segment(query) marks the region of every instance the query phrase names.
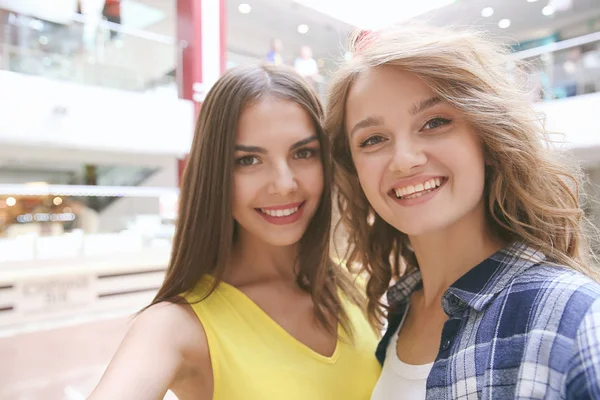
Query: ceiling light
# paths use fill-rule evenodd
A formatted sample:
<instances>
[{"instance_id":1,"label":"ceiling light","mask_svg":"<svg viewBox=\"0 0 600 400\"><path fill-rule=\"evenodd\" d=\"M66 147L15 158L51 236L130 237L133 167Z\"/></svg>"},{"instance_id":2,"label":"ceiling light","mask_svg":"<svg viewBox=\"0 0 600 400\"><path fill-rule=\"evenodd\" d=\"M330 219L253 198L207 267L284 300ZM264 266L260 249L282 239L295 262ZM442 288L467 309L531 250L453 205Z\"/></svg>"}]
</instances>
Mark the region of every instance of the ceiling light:
<instances>
[{"instance_id":1,"label":"ceiling light","mask_svg":"<svg viewBox=\"0 0 600 400\"><path fill-rule=\"evenodd\" d=\"M8 197L6 200L6 204L10 207L14 206L15 204L16 206L16 199L13 197Z\"/></svg>"},{"instance_id":2,"label":"ceiling light","mask_svg":"<svg viewBox=\"0 0 600 400\"><path fill-rule=\"evenodd\" d=\"M542 14L546 16L550 16L554 14L555 10L555 7L551 5L546 5L542 10Z\"/></svg>"},{"instance_id":3,"label":"ceiling light","mask_svg":"<svg viewBox=\"0 0 600 400\"><path fill-rule=\"evenodd\" d=\"M532 3L538 1L536 0L528 0L526 1Z\"/></svg>"},{"instance_id":4,"label":"ceiling light","mask_svg":"<svg viewBox=\"0 0 600 400\"><path fill-rule=\"evenodd\" d=\"M503 19L499 21L498 26L502 29L508 28L511 24L511 23L510 19Z\"/></svg>"},{"instance_id":5,"label":"ceiling light","mask_svg":"<svg viewBox=\"0 0 600 400\"><path fill-rule=\"evenodd\" d=\"M492 16L494 13L494 11L492 7L484 7L481 12L481 16L485 18Z\"/></svg>"},{"instance_id":6,"label":"ceiling light","mask_svg":"<svg viewBox=\"0 0 600 400\"><path fill-rule=\"evenodd\" d=\"M245 3L243 3L238 6L238 8L239 12L245 14L251 13L250 12L252 8L249 4Z\"/></svg>"},{"instance_id":7,"label":"ceiling light","mask_svg":"<svg viewBox=\"0 0 600 400\"><path fill-rule=\"evenodd\" d=\"M309 28L308 26L304 24L300 24L297 29L298 33L302 34L306 34L309 30Z\"/></svg>"},{"instance_id":8,"label":"ceiling light","mask_svg":"<svg viewBox=\"0 0 600 400\"><path fill-rule=\"evenodd\" d=\"M53 204L57 206L61 205L63 202L62 198L60 197L55 197L53 200Z\"/></svg>"}]
</instances>

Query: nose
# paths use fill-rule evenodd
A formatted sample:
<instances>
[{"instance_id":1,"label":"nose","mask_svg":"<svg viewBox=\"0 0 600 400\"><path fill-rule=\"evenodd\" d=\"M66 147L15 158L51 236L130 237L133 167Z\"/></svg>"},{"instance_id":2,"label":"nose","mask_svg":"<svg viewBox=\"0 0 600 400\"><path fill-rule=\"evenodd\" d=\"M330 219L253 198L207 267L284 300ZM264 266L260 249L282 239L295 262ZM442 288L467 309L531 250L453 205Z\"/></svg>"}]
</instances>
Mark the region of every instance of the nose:
<instances>
[{"instance_id":1,"label":"nose","mask_svg":"<svg viewBox=\"0 0 600 400\"><path fill-rule=\"evenodd\" d=\"M424 165L427 163L427 158L422 146L413 140L408 139L406 140L397 140L395 144L393 155L389 165L389 170L392 172L399 172L403 174L408 174L414 172L415 169Z\"/></svg>"},{"instance_id":2,"label":"nose","mask_svg":"<svg viewBox=\"0 0 600 400\"><path fill-rule=\"evenodd\" d=\"M285 196L293 192L298 189L298 184L294 172L286 162L282 162L274 168L273 177L270 183L269 188L269 194L277 194L283 196Z\"/></svg>"}]
</instances>

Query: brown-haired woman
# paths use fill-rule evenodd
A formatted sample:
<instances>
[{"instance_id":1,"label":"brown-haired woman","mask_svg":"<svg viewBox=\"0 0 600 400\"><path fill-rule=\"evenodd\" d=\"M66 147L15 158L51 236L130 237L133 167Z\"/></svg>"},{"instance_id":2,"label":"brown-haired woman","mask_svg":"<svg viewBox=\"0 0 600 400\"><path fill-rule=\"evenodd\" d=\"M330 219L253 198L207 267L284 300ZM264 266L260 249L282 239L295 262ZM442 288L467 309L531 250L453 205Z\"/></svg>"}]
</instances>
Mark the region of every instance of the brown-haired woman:
<instances>
[{"instance_id":1,"label":"brown-haired woman","mask_svg":"<svg viewBox=\"0 0 600 400\"><path fill-rule=\"evenodd\" d=\"M446 28L404 25L364 34L354 44L353 57L334 79L328 104L326 129L332 136L334 158L337 164L340 210L350 237L349 263L364 264L370 273L367 289L371 319L378 323L387 307L388 328L376 352L384 367L371 399L583 399L600 398L600 285L593 280L597 275L583 228L583 213L579 201L577 168L564 163L558 153L549 148L546 130L518 85L518 70L506 51L477 34ZM380 303L387 290L389 308Z\"/></svg>"},{"instance_id":2,"label":"brown-haired woman","mask_svg":"<svg viewBox=\"0 0 600 400\"><path fill-rule=\"evenodd\" d=\"M91 398L96 399L161 399L169 388L181 399L368 399L381 370L373 355L377 338L364 316L361 299L351 280L329 257L332 168L328 144L322 128L322 109L317 97L297 73L285 67L254 66L233 69L224 74L209 92L200 113L181 191L180 210L172 257L164 283L151 305L138 316Z\"/></svg>"}]
</instances>

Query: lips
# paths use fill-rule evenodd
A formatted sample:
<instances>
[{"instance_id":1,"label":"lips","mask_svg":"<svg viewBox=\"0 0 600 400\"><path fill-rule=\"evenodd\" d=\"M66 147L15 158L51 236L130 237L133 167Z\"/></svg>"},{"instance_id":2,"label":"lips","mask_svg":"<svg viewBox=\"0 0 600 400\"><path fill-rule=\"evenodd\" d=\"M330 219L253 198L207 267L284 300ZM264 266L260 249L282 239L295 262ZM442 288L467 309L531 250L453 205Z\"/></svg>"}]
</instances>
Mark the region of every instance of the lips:
<instances>
[{"instance_id":1,"label":"lips","mask_svg":"<svg viewBox=\"0 0 600 400\"><path fill-rule=\"evenodd\" d=\"M398 186L391 190L391 193L400 199L405 198L412 198L419 197L432 191L440 187L446 178L442 177L433 177L418 183L412 184L407 184L403 186Z\"/></svg>"},{"instance_id":2,"label":"lips","mask_svg":"<svg viewBox=\"0 0 600 400\"><path fill-rule=\"evenodd\" d=\"M300 202L298 203L293 203L289 204L258 208L255 209L260 216L268 222L277 225L286 225L294 223L299 220L303 212L305 202Z\"/></svg>"},{"instance_id":3,"label":"lips","mask_svg":"<svg viewBox=\"0 0 600 400\"><path fill-rule=\"evenodd\" d=\"M428 201L436 195L447 182L449 178L443 177L434 177L412 185L397 185L387 193L396 203L405 206L412 206L422 204Z\"/></svg>"}]
</instances>

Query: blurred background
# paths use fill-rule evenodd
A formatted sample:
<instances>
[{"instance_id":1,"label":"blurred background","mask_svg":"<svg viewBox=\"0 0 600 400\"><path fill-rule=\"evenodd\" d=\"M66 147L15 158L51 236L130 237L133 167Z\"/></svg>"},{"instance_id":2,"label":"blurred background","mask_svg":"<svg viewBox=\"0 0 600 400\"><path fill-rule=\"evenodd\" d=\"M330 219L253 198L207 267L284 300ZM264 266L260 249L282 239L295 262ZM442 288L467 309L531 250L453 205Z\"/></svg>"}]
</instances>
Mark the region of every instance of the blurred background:
<instances>
[{"instance_id":1,"label":"blurred background","mask_svg":"<svg viewBox=\"0 0 600 400\"><path fill-rule=\"evenodd\" d=\"M597 221L600 177L600 126L595 118L600 109L600 0L422 0L418 2L379 0L91 0L0 0L0 400L57 399L84 399L94 387L127 329L132 314L150 301L164 277L177 215L178 185L193 132L194 118L206 93L221 73L232 66L266 62L294 66L314 87L324 101L328 80L345 56L348 37L356 28L371 28L417 18L438 25L472 26L486 31L512 48L514 58L528 61L528 90L536 108L546 113L548 129L563 134L556 139L582 162L589 179L586 212L593 221Z\"/></svg>"}]
</instances>

